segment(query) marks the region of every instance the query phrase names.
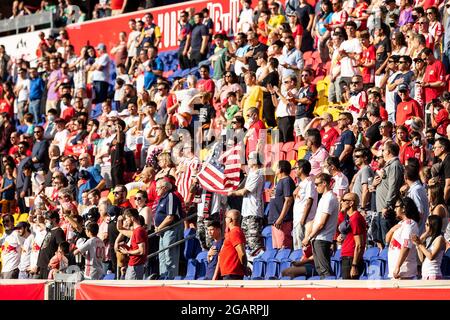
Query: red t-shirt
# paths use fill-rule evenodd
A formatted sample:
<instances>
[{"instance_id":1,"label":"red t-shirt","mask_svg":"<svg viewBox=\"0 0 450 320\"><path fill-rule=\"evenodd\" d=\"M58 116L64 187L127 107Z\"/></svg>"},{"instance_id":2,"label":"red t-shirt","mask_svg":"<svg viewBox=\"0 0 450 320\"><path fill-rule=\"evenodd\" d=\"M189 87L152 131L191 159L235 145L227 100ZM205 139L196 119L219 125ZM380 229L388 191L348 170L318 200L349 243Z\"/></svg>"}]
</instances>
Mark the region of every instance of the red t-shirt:
<instances>
[{"instance_id":1,"label":"red t-shirt","mask_svg":"<svg viewBox=\"0 0 450 320\"><path fill-rule=\"evenodd\" d=\"M422 166L422 160L421 162L422 157L421 157L423 152L424 152L420 147L416 147L412 146L411 142L409 142L401 147L399 157L401 164L405 165L407 160L410 158L417 158L419 161L419 166Z\"/></svg>"},{"instance_id":2,"label":"red t-shirt","mask_svg":"<svg viewBox=\"0 0 450 320\"><path fill-rule=\"evenodd\" d=\"M450 122L449 115L448 111L444 108L442 108L437 114L435 118L436 124L437 122L437 127L436 129L438 134L443 135L441 136L446 136L446 131L447 127Z\"/></svg>"},{"instance_id":3,"label":"red t-shirt","mask_svg":"<svg viewBox=\"0 0 450 320\"><path fill-rule=\"evenodd\" d=\"M327 131L326 132L322 129L320 133L321 133L322 139L322 143L326 150L329 152L332 145L333 146L335 144L336 140L339 136L339 132L333 127L332 127Z\"/></svg>"},{"instance_id":4,"label":"red t-shirt","mask_svg":"<svg viewBox=\"0 0 450 320\"><path fill-rule=\"evenodd\" d=\"M356 235L362 235L363 239L362 248L366 248L365 247L367 232L367 226L365 218L357 211L349 218L350 230L347 234L342 244L341 251L341 257L354 257L355 244L354 237ZM345 214L342 212L340 212L338 218L338 225L343 222L345 218Z\"/></svg>"},{"instance_id":5,"label":"red t-shirt","mask_svg":"<svg viewBox=\"0 0 450 320\"><path fill-rule=\"evenodd\" d=\"M235 247L241 243L244 247L246 242L244 233L240 227L234 227L225 234L224 242L219 254L220 272L222 276L229 275L245 275L244 268L240 261Z\"/></svg>"},{"instance_id":6,"label":"red t-shirt","mask_svg":"<svg viewBox=\"0 0 450 320\"><path fill-rule=\"evenodd\" d=\"M118 10L122 9L122 8L124 1L125 0L111 0L111 9L114 10Z\"/></svg>"},{"instance_id":7,"label":"red t-shirt","mask_svg":"<svg viewBox=\"0 0 450 320\"><path fill-rule=\"evenodd\" d=\"M131 266L142 265L146 263L147 257L147 241L148 235L146 229L141 226L139 226L139 227L133 230L133 233L131 239L131 245L130 250L137 250L139 246L137 246L141 243L145 244L144 245L144 254L142 255L130 255L130 259L128 265Z\"/></svg>"},{"instance_id":8,"label":"red t-shirt","mask_svg":"<svg viewBox=\"0 0 450 320\"><path fill-rule=\"evenodd\" d=\"M387 121L388 119L388 114L385 108L381 106L380 107L380 116L383 121Z\"/></svg>"},{"instance_id":9,"label":"red t-shirt","mask_svg":"<svg viewBox=\"0 0 450 320\"><path fill-rule=\"evenodd\" d=\"M67 122L68 122L74 118L75 116L75 109L71 106L70 106L66 108L62 114L61 117L63 119Z\"/></svg>"},{"instance_id":10,"label":"red t-shirt","mask_svg":"<svg viewBox=\"0 0 450 320\"><path fill-rule=\"evenodd\" d=\"M200 79L197 83L196 88L201 91L205 92L209 92L213 94L214 94L215 89L215 85L213 80L211 79Z\"/></svg>"},{"instance_id":11,"label":"red t-shirt","mask_svg":"<svg viewBox=\"0 0 450 320\"><path fill-rule=\"evenodd\" d=\"M433 83L439 81L445 81L445 70L443 65L441 61L435 60L434 62L426 67L425 74L423 78L422 83L426 84L427 83ZM424 87L425 99L425 103L429 103L433 99L438 98L443 92L444 88L438 88Z\"/></svg>"},{"instance_id":12,"label":"red t-shirt","mask_svg":"<svg viewBox=\"0 0 450 320\"><path fill-rule=\"evenodd\" d=\"M397 125L403 125L406 121L412 117L418 117L423 118L423 112L422 108L417 101L413 99L409 99L408 101L403 102L403 101L399 103L397 107L396 122Z\"/></svg>"},{"instance_id":13,"label":"red t-shirt","mask_svg":"<svg viewBox=\"0 0 450 320\"><path fill-rule=\"evenodd\" d=\"M376 51L375 46L371 45L367 48L363 49L361 56L361 62L366 63L377 60L376 59ZM374 83L375 81L375 64L372 68L367 67L363 67L361 68L361 72L363 79L363 83L366 84Z\"/></svg>"},{"instance_id":14,"label":"red t-shirt","mask_svg":"<svg viewBox=\"0 0 450 320\"><path fill-rule=\"evenodd\" d=\"M260 136L260 130L266 128L265 125L262 120L258 120L258 121L254 123L249 127L249 131L253 129L254 129L252 134L251 134L247 140L246 147L246 157L248 157L249 153L256 150L258 140Z\"/></svg>"}]
</instances>

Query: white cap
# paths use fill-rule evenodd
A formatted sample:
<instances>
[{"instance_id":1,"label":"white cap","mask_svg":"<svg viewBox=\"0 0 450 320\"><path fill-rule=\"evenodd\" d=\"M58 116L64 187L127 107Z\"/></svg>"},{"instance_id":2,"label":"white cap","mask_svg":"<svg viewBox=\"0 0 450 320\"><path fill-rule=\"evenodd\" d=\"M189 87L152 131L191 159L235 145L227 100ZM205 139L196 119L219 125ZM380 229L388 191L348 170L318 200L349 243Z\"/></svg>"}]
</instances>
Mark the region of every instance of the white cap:
<instances>
[{"instance_id":1,"label":"white cap","mask_svg":"<svg viewBox=\"0 0 450 320\"><path fill-rule=\"evenodd\" d=\"M118 117L119 115L119 114L116 110L112 110L112 111L108 113L108 118Z\"/></svg>"}]
</instances>

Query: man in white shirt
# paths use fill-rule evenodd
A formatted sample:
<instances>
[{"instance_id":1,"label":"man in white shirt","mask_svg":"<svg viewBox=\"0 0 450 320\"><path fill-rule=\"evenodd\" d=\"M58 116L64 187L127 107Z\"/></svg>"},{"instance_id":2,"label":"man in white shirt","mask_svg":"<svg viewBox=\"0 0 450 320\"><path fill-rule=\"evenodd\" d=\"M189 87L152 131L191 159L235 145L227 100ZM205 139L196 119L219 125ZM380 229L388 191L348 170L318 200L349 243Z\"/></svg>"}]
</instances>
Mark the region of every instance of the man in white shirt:
<instances>
[{"instance_id":1,"label":"man in white shirt","mask_svg":"<svg viewBox=\"0 0 450 320\"><path fill-rule=\"evenodd\" d=\"M294 250L302 249L302 242L305 237L311 233L313 222L316 214L318 199L318 194L314 182L313 176L310 176L311 169L311 165L308 160L300 159L297 163L297 176L300 181L294 193L293 222L293 242Z\"/></svg>"},{"instance_id":2,"label":"man in white shirt","mask_svg":"<svg viewBox=\"0 0 450 320\"><path fill-rule=\"evenodd\" d=\"M20 237L24 240L23 244L20 249L21 249L20 260L18 268L19 268L19 274L18 279L29 279L30 277L29 272L31 255L33 243L35 237L31 232L29 223L25 222L20 222L16 225L15 229Z\"/></svg>"},{"instance_id":3,"label":"man in white shirt","mask_svg":"<svg viewBox=\"0 0 450 320\"><path fill-rule=\"evenodd\" d=\"M105 101L107 97L109 82L109 73L110 61L105 44L101 43L96 47L98 55L93 65L91 66L90 71L92 71L92 78L94 86L95 96L95 103L101 103Z\"/></svg>"},{"instance_id":4,"label":"man in white shirt","mask_svg":"<svg viewBox=\"0 0 450 320\"><path fill-rule=\"evenodd\" d=\"M282 55L280 58L279 65L280 72L283 78L292 75L296 76L298 72L303 69L304 63L302 54L300 50L295 47L295 41L293 36L289 35L284 39L285 45L283 48Z\"/></svg>"},{"instance_id":5,"label":"man in white shirt","mask_svg":"<svg viewBox=\"0 0 450 320\"><path fill-rule=\"evenodd\" d=\"M346 32L349 39L345 41L340 45L339 50L341 73L340 71L341 80L346 82L347 86L350 86L351 78L356 75L361 75L359 68L357 66L359 59L359 57L362 52L362 48L359 40L356 36L356 30L357 28L355 22L351 21L347 21L345 25Z\"/></svg>"},{"instance_id":6,"label":"man in white shirt","mask_svg":"<svg viewBox=\"0 0 450 320\"><path fill-rule=\"evenodd\" d=\"M5 229L5 233L0 240L1 248L1 253L2 267L0 275L0 279L18 279L19 273L19 268L20 258L22 247L24 240L19 234L18 230L15 230L14 225L14 219L12 215L6 215L3 219L3 224Z\"/></svg>"},{"instance_id":7,"label":"man in white shirt","mask_svg":"<svg viewBox=\"0 0 450 320\"><path fill-rule=\"evenodd\" d=\"M19 69L19 73L14 91L17 97L17 112L15 109L18 118L21 123L23 122L23 117L26 112L26 105L29 98L30 88L30 81L27 75L27 70L23 68Z\"/></svg>"},{"instance_id":8,"label":"man in white shirt","mask_svg":"<svg viewBox=\"0 0 450 320\"><path fill-rule=\"evenodd\" d=\"M271 92L272 100L273 103L276 108L275 114L277 119L279 131L279 142L285 142L294 141L294 129L295 115L297 107L296 99L298 99L299 94L297 88L297 77L293 74L283 78L283 84L281 91L276 89L275 88L275 92Z\"/></svg>"},{"instance_id":9,"label":"man in white shirt","mask_svg":"<svg viewBox=\"0 0 450 320\"><path fill-rule=\"evenodd\" d=\"M312 244L315 267L322 279L328 276L332 276L333 272L331 268L331 246L337 226L337 221L339 208L339 204L336 195L332 192L331 183L331 177L329 174L321 173L315 177L315 183L317 190L317 192L323 194L319 202L313 224L312 230L310 234L306 236L302 243L306 247L312 239Z\"/></svg>"},{"instance_id":10,"label":"man in white shirt","mask_svg":"<svg viewBox=\"0 0 450 320\"><path fill-rule=\"evenodd\" d=\"M57 145L59 148L60 153L63 154L69 133L69 131L65 128L65 124L66 124L65 120L61 118L59 118L55 120L56 130L53 141L50 143L53 145Z\"/></svg>"},{"instance_id":11,"label":"man in white shirt","mask_svg":"<svg viewBox=\"0 0 450 320\"><path fill-rule=\"evenodd\" d=\"M263 247L261 235L263 212L263 206L264 204L262 196L263 192L264 178L257 152L251 152L248 159L249 169L250 169L246 179L245 186L241 189L234 191L228 193L228 196L244 196L242 204L242 220L241 227L243 230L249 248L252 253Z\"/></svg>"}]
</instances>

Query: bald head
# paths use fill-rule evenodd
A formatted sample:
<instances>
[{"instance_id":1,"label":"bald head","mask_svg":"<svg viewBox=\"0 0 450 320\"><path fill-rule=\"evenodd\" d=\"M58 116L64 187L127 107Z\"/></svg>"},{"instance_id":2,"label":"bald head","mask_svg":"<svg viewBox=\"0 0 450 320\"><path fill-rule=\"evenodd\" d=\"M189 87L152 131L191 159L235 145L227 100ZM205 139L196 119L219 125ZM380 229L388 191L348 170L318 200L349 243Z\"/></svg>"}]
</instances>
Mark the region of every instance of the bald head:
<instances>
[{"instance_id":1,"label":"bald head","mask_svg":"<svg viewBox=\"0 0 450 320\"><path fill-rule=\"evenodd\" d=\"M239 226L240 225L240 221L241 215L240 211L239 211L235 209L230 209L232 210L228 210L226 214L226 218L228 218L228 221L229 225L235 226Z\"/></svg>"}]
</instances>

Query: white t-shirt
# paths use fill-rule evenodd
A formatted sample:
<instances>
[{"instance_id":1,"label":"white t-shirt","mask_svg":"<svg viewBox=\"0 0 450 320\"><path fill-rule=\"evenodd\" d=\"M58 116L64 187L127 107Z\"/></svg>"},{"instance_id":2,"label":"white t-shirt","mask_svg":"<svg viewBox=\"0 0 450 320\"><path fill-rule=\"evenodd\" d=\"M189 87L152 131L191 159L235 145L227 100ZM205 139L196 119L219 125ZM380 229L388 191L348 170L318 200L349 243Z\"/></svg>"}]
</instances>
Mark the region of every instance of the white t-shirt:
<instances>
[{"instance_id":1,"label":"white t-shirt","mask_svg":"<svg viewBox=\"0 0 450 320\"><path fill-rule=\"evenodd\" d=\"M395 94L397 90L396 88L392 91L389 90L387 85L386 87L385 102L385 107L387 112L390 113L395 112ZM398 71L389 76L388 81L387 79L387 84L391 84L397 76L397 75L401 73L402 72Z\"/></svg>"},{"instance_id":2,"label":"white t-shirt","mask_svg":"<svg viewBox=\"0 0 450 320\"><path fill-rule=\"evenodd\" d=\"M192 114L194 110L193 110L192 106L189 105L190 100L199 92L196 88L192 88L190 89L183 90L177 91L175 92L177 100L180 104L178 109L178 113L187 113Z\"/></svg>"},{"instance_id":3,"label":"white t-shirt","mask_svg":"<svg viewBox=\"0 0 450 320\"><path fill-rule=\"evenodd\" d=\"M47 232L45 228L41 230L39 227L33 225L32 230L34 237L32 243L32 247L30 257L30 266L31 268L37 266L37 263L40 250L41 247Z\"/></svg>"},{"instance_id":4,"label":"white t-shirt","mask_svg":"<svg viewBox=\"0 0 450 320\"><path fill-rule=\"evenodd\" d=\"M20 271L24 272L30 265L30 260L34 238L35 238L33 234L30 234L25 240L22 246L21 255L20 257L19 270Z\"/></svg>"},{"instance_id":5,"label":"white t-shirt","mask_svg":"<svg viewBox=\"0 0 450 320\"><path fill-rule=\"evenodd\" d=\"M396 266L400 253L401 249L406 247L410 249L408 255L403 263L400 268L400 277L404 278L408 278L413 277L417 275L417 252L411 238L413 234L419 235L418 224L414 221L408 218L407 220L399 222L400 226L394 233L391 240L389 245L388 256L389 278L393 278L393 272Z\"/></svg>"},{"instance_id":6,"label":"white t-shirt","mask_svg":"<svg viewBox=\"0 0 450 320\"><path fill-rule=\"evenodd\" d=\"M87 240L78 248L85 258L85 269L84 276L89 279L94 280L99 280L104 276L102 263L105 258L105 246L102 240L101 241L98 237L94 237Z\"/></svg>"},{"instance_id":7,"label":"white t-shirt","mask_svg":"<svg viewBox=\"0 0 450 320\"><path fill-rule=\"evenodd\" d=\"M30 81L27 77L27 79L24 79L18 78L17 83L18 86L22 86L21 90L19 91L17 101L20 102L27 101L29 97L30 87Z\"/></svg>"},{"instance_id":8,"label":"white t-shirt","mask_svg":"<svg viewBox=\"0 0 450 320\"><path fill-rule=\"evenodd\" d=\"M25 239L24 239L18 235L17 231L14 231L10 234L2 237L1 242L1 246L2 250L1 254L2 264L2 272L9 272L17 268L18 268L20 261L21 247Z\"/></svg>"},{"instance_id":9,"label":"white t-shirt","mask_svg":"<svg viewBox=\"0 0 450 320\"><path fill-rule=\"evenodd\" d=\"M247 177L245 184L245 189L250 192L243 198L242 207L242 217L255 216L263 217L263 201L262 194L264 182L263 171L260 169L254 171L250 171Z\"/></svg>"},{"instance_id":10,"label":"white t-shirt","mask_svg":"<svg viewBox=\"0 0 450 320\"><path fill-rule=\"evenodd\" d=\"M332 191L328 191L322 195L322 197L319 202L313 224L313 229L319 225L323 215L327 214L330 215L325 225L320 232L316 235L315 240L320 240L332 242L337 226L337 221L339 208L339 204L337 199L335 195Z\"/></svg>"},{"instance_id":11,"label":"white t-shirt","mask_svg":"<svg viewBox=\"0 0 450 320\"><path fill-rule=\"evenodd\" d=\"M237 28L239 33L240 32L246 33L249 31L253 24L253 11L252 7L247 9L243 8L241 12L239 17L238 28Z\"/></svg>"},{"instance_id":12,"label":"white t-shirt","mask_svg":"<svg viewBox=\"0 0 450 320\"><path fill-rule=\"evenodd\" d=\"M298 186L299 190L295 199L293 209L293 224L295 225L299 223L303 215L305 206L308 199L313 199L313 203L307 218L306 221L307 222L314 220L316 213L318 201L318 194L314 183L314 179L312 177L308 177L308 178L300 182Z\"/></svg>"},{"instance_id":13,"label":"white t-shirt","mask_svg":"<svg viewBox=\"0 0 450 320\"><path fill-rule=\"evenodd\" d=\"M57 131L54 137L53 141L56 143L60 150L61 154L64 152L65 146L69 135L69 131L66 129L65 129L61 131Z\"/></svg>"},{"instance_id":14,"label":"white t-shirt","mask_svg":"<svg viewBox=\"0 0 450 320\"><path fill-rule=\"evenodd\" d=\"M340 60L341 72L341 77L352 77L355 75L359 75L361 74L359 69L356 65L357 61L349 58L350 57L344 57ZM344 41L341 45L339 51L343 50L348 53L356 53L358 54L362 52L362 48L358 38L353 39Z\"/></svg>"},{"instance_id":15,"label":"white t-shirt","mask_svg":"<svg viewBox=\"0 0 450 320\"><path fill-rule=\"evenodd\" d=\"M297 108L297 104L290 102L287 104L283 102L280 97L276 111L276 118L280 117L295 116L296 108ZM298 91L295 87L294 89L288 91L292 94L293 97L298 98ZM282 89L281 93L284 97L288 98L288 92L283 86Z\"/></svg>"},{"instance_id":16,"label":"white t-shirt","mask_svg":"<svg viewBox=\"0 0 450 320\"><path fill-rule=\"evenodd\" d=\"M348 190L349 185L348 178L341 172L340 172L334 176L333 177L334 183L333 187L333 191L337 197L342 197Z\"/></svg>"},{"instance_id":17,"label":"white t-shirt","mask_svg":"<svg viewBox=\"0 0 450 320\"><path fill-rule=\"evenodd\" d=\"M140 35L142 33L136 30L129 33L127 44L128 50L128 57L135 57L137 53L137 49L136 45L137 39Z\"/></svg>"}]
</instances>

